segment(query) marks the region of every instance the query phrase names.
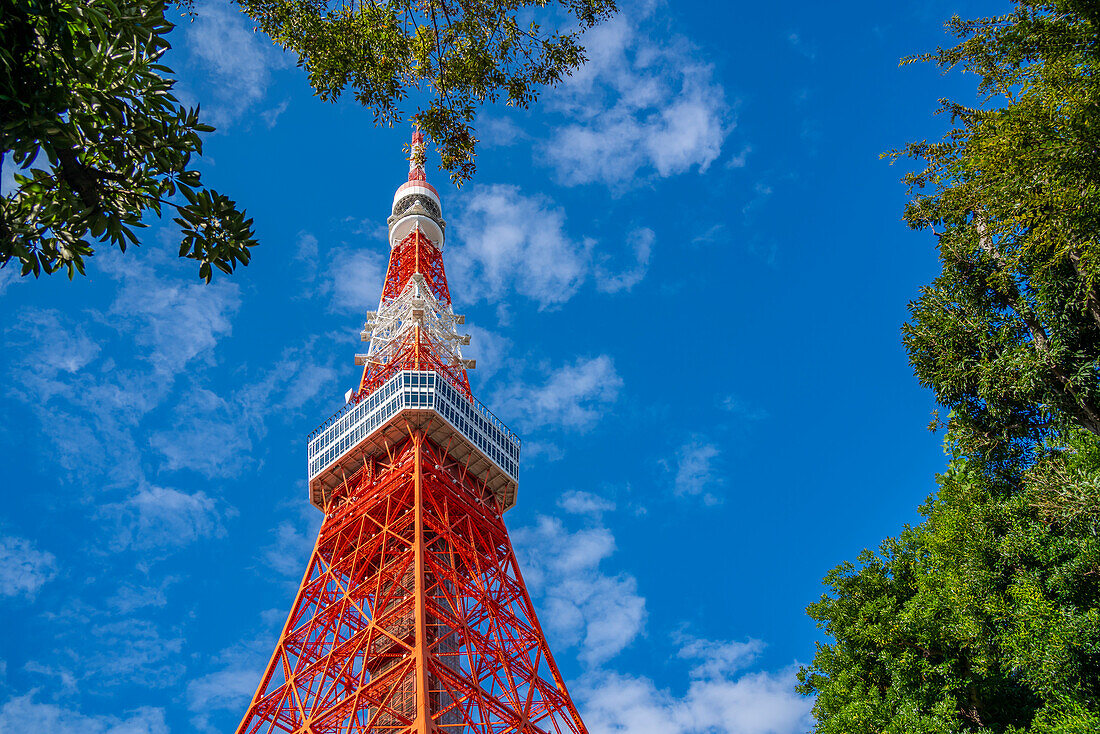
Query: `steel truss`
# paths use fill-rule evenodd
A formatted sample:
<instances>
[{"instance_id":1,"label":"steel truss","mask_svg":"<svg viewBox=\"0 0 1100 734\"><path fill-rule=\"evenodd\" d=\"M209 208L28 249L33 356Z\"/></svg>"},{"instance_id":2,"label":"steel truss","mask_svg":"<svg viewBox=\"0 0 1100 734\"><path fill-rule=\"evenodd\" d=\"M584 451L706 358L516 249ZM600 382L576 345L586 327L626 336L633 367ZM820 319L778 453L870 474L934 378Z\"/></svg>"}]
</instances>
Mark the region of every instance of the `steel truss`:
<instances>
[{"instance_id":1,"label":"steel truss","mask_svg":"<svg viewBox=\"0 0 1100 734\"><path fill-rule=\"evenodd\" d=\"M332 495L303 581L266 672L237 733L242 734L283 731L319 734L427 734L432 731L477 734L587 734L553 660L526 589L500 511L477 480L443 448L410 428L404 441L368 461Z\"/></svg>"}]
</instances>

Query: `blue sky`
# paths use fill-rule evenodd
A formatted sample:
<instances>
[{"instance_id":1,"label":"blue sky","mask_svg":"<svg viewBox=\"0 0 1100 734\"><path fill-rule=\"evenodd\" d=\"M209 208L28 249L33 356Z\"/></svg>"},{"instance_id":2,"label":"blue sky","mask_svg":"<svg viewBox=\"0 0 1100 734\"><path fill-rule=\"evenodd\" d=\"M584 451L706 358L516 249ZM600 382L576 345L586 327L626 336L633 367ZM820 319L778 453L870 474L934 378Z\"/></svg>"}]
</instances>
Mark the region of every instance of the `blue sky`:
<instances>
[{"instance_id":1,"label":"blue sky","mask_svg":"<svg viewBox=\"0 0 1100 734\"><path fill-rule=\"evenodd\" d=\"M505 516L553 649L591 732L785 734L807 730L809 702L793 694L793 670L810 659L819 633L803 613L828 569L913 522L944 461L939 438L925 430L935 405L910 372L898 333L909 301L936 272L933 242L901 224L903 167L880 160L880 152L943 132L937 97L973 98L973 79L896 62L946 40L941 24L953 13L971 17L1006 11L1007 2L638 3L588 37L591 64L529 112L493 106L481 115L478 176L459 192L430 166L448 221L447 265L455 308L471 323L474 392L525 438L518 506ZM386 257L384 224L395 188L405 179L407 128L377 129L353 101L325 105L310 96L303 75L226 4L208 3L170 36L181 90L220 130L207 138L203 177L249 210L261 242L251 265L206 287L174 256L174 228L153 223L140 250L96 255L85 279L25 282L1 270L0 447L7 501L0 519L0 730L117 734L231 730L239 720L286 615L320 520L305 490L305 435L338 408L359 374L352 361L364 312L376 305Z\"/></svg>"}]
</instances>

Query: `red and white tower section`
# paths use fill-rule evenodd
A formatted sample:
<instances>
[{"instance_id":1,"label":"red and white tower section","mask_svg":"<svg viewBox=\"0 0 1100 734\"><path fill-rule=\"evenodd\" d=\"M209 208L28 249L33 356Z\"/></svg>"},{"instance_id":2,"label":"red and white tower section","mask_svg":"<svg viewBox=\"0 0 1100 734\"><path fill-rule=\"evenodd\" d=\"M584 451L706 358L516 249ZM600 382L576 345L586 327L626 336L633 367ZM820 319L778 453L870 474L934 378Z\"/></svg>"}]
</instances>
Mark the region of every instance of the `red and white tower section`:
<instances>
[{"instance_id":1,"label":"red and white tower section","mask_svg":"<svg viewBox=\"0 0 1100 734\"><path fill-rule=\"evenodd\" d=\"M354 360L364 368L358 387L348 392L346 406L308 437L309 500L325 517L301 584L272 657L237 732L293 732L299 734L476 734L587 734L548 648L522 578L502 515L516 503L520 439L472 396L466 371L475 365L461 354L471 337L460 332L465 318L454 313L443 264L445 229L439 193L425 180L423 137L414 133L408 181L396 191L389 223L390 260L378 309L368 313L362 336L369 349Z\"/></svg>"}]
</instances>

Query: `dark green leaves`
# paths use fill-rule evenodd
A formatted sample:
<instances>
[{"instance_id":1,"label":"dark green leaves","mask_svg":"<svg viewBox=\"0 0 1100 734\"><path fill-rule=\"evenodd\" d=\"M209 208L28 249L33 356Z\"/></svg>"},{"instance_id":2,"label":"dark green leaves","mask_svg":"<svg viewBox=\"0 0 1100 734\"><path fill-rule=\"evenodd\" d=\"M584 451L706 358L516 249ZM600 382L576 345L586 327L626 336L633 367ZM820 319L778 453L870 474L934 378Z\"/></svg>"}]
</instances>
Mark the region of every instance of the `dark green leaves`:
<instances>
[{"instance_id":1,"label":"dark green leaves","mask_svg":"<svg viewBox=\"0 0 1100 734\"><path fill-rule=\"evenodd\" d=\"M559 4L581 30L570 33L545 33L538 24L521 25L520 18L535 15L534 9L544 9L551 0L393 0L384 3L313 0L238 0L243 8L276 43L297 54L318 97L334 101L350 86L356 100L373 110L377 124L392 124L402 120L402 105L410 94L423 98L413 118L438 145L442 165L459 185L473 174L476 139L471 125L479 105L502 98L509 105L526 107L536 99L539 87L557 83L585 61L579 33L615 13L615 0L560 0Z\"/></svg>"},{"instance_id":2,"label":"dark green leaves","mask_svg":"<svg viewBox=\"0 0 1100 734\"><path fill-rule=\"evenodd\" d=\"M258 244L252 237L252 219L246 220L233 201L213 190L202 190L195 192L181 188L189 203L178 209L180 216L174 220L180 225L183 236L179 256L200 261L200 277L209 282L212 276L211 265L228 274L232 272L237 264L248 265L251 255L249 248Z\"/></svg>"},{"instance_id":3,"label":"dark green leaves","mask_svg":"<svg viewBox=\"0 0 1100 734\"><path fill-rule=\"evenodd\" d=\"M23 275L66 271L70 277L85 270L85 259L93 255L97 244L110 244L122 250L139 243L136 233L148 213L159 215L164 204L178 209L187 226L182 248L200 263L200 276L209 282L212 264L227 273L238 263L247 264L254 241L250 221L226 197L203 190L199 173L191 167L192 157L201 154L201 133L214 129L199 122L198 110L182 108L172 93L171 70L157 62L169 46L164 36L173 27L164 17L164 4L151 0L0 0L0 93L0 151L10 152L14 162L16 189L0 201L0 266L16 259Z\"/></svg>"},{"instance_id":4,"label":"dark green leaves","mask_svg":"<svg viewBox=\"0 0 1100 734\"><path fill-rule=\"evenodd\" d=\"M976 73L984 104L976 108L944 100L941 107L957 125L939 142L918 141L897 153L919 161L921 168L905 177L913 197L904 214L911 227L934 232L943 270L911 305L903 337L916 375L950 411L946 441L953 461L923 513L927 521L829 574L826 594L807 611L835 641L819 646L812 665L800 672L801 692L814 695L818 734L895 733L1083 734L1100 730L1100 198L1100 10L1081 0L1017 0L1014 12L998 18L949 23L960 44L915 58Z\"/></svg>"},{"instance_id":5,"label":"dark green leaves","mask_svg":"<svg viewBox=\"0 0 1100 734\"><path fill-rule=\"evenodd\" d=\"M1100 148L1100 28L1084 3L1021 0L1012 14L978 21L953 20L949 26L963 40L956 46L915 58L976 72L985 104L979 110L944 100L943 108L958 125L939 143L916 142L900 153L918 160L924 168L905 177L914 196L904 215L912 227L936 232L944 271L911 306L912 318L905 328L905 341L918 376L951 411L957 437L972 449L1007 457L1029 451L1057 421L1067 421L1100 434Z\"/></svg>"}]
</instances>

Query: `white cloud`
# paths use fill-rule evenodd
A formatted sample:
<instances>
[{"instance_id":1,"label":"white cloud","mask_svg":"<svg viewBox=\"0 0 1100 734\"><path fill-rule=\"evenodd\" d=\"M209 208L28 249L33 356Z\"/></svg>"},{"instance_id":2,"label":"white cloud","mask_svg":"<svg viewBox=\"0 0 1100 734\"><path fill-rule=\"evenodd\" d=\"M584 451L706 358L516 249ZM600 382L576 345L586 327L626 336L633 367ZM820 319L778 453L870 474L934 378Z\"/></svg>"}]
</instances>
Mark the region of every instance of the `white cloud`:
<instances>
[{"instance_id":1,"label":"white cloud","mask_svg":"<svg viewBox=\"0 0 1100 734\"><path fill-rule=\"evenodd\" d=\"M151 262L127 256L125 261L118 257L106 267L121 284L116 297L107 315L120 329L132 334L136 344L145 347L144 357L161 375L172 375L183 370L192 361L198 359L210 363L217 340L232 333L232 318L240 307L239 285L223 279L210 284L186 282L159 274Z\"/></svg>"},{"instance_id":2,"label":"white cloud","mask_svg":"<svg viewBox=\"0 0 1100 734\"><path fill-rule=\"evenodd\" d=\"M93 679L101 681L101 685L114 685L131 681L150 688L171 686L176 683L186 670L182 657L183 637L163 637L155 623L149 620L130 618L93 626L90 631L95 640L95 647L90 650L85 638L79 656L83 680Z\"/></svg>"},{"instance_id":3,"label":"white cloud","mask_svg":"<svg viewBox=\"0 0 1100 734\"><path fill-rule=\"evenodd\" d=\"M107 605L115 612L121 614L127 614L135 610L150 607L159 608L167 605L167 587L177 579L169 577L164 579L159 586L138 585L131 583L125 583L120 586L113 596L107 600Z\"/></svg>"},{"instance_id":4,"label":"white cloud","mask_svg":"<svg viewBox=\"0 0 1100 734\"><path fill-rule=\"evenodd\" d=\"M277 105L267 110L262 111L260 114L268 128L273 128L281 114L288 108L290 100L287 98Z\"/></svg>"},{"instance_id":5,"label":"white cloud","mask_svg":"<svg viewBox=\"0 0 1100 734\"><path fill-rule=\"evenodd\" d=\"M188 493L174 489L154 486L145 486L132 497L122 502L105 505L100 511L103 516L115 520L116 526L110 545L115 551L130 548L136 550L165 550L182 546L200 538L224 534L216 501L201 491Z\"/></svg>"},{"instance_id":6,"label":"white cloud","mask_svg":"<svg viewBox=\"0 0 1100 734\"><path fill-rule=\"evenodd\" d=\"M662 688L649 677L620 674L609 663L644 631L647 615L645 599L638 594L635 578L624 572L609 576L602 564L615 552L615 538L599 518L599 512L612 510L611 503L599 496L578 490L564 494L558 504L568 511L596 518L581 530L568 530L559 519L539 515L535 524L512 533L521 568L555 653L575 645L588 670L569 686L590 734L800 734L811 727L810 701L795 693L797 663L775 672L749 670L765 645L757 639L710 641L683 633L676 635L676 657L691 663L689 675L679 691Z\"/></svg>"},{"instance_id":7,"label":"white cloud","mask_svg":"<svg viewBox=\"0 0 1100 734\"><path fill-rule=\"evenodd\" d=\"M512 348L511 340L496 332L468 323L464 328L465 332L471 334L471 344L463 349L463 357L477 359L477 368L470 374L471 382L483 383L507 365Z\"/></svg>"},{"instance_id":8,"label":"white cloud","mask_svg":"<svg viewBox=\"0 0 1100 734\"><path fill-rule=\"evenodd\" d=\"M590 61L547 98L573 121L557 129L541 150L564 184L601 182L620 190L640 180L677 175L695 167L702 172L719 157L723 143L733 124L723 88L715 78L713 67L701 60L699 52L682 37L646 31L647 10L621 15L587 32L584 41Z\"/></svg>"},{"instance_id":9,"label":"white cloud","mask_svg":"<svg viewBox=\"0 0 1100 734\"><path fill-rule=\"evenodd\" d=\"M465 297L494 301L502 299L510 289L537 302L542 309L564 303L576 293L588 273L593 241L586 239L574 242L565 231L565 213L545 197L524 195L517 186L496 184L488 186L475 186L463 197L458 226L460 244L448 250L448 266Z\"/></svg>"},{"instance_id":10,"label":"white cloud","mask_svg":"<svg viewBox=\"0 0 1100 734\"><path fill-rule=\"evenodd\" d=\"M759 181L754 184L754 196L742 208L742 212L746 217L759 209L766 203L773 192L772 187L767 183L763 181Z\"/></svg>"},{"instance_id":11,"label":"white cloud","mask_svg":"<svg viewBox=\"0 0 1100 734\"><path fill-rule=\"evenodd\" d=\"M262 663L252 667L230 667L204 675L188 683L187 690L188 707L194 714L192 722L199 731L219 731L210 724L211 713L218 711L234 711L243 713L256 689L263 672Z\"/></svg>"},{"instance_id":12,"label":"white cloud","mask_svg":"<svg viewBox=\"0 0 1100 734\"><path fill-rule=\"evenodd\" d=\"M609 293L628 291L643 279L647 271L655 238L655 234L651 229L642 227L634 230L628 234L626 240L633 251L634 263L630 268L620 272L614 272L606 267L607 259L603 260L596 268L597 288L601 291Z\"/></svg>"},{"instance_id":13,"label":"white cloud","mask_svg":"<svg viewBox=\"0 0 1100 734\"><path fill-rule=\"evenodd\" d=\"M658 688L651 679L605 671L586 675L578 689L582 715L591 734L800 734L811 727L810 702L794 692L796 665L775 673L754 672L735 677L727 675L707 676L691 680L684 694L679 696Z\"/></svg>"},{"instance_id":14,"label":"white cloud","mask_svg":"<svg viewBox=\"0 0 1100 734\"><path fill-rule=\"evenodd\" d=\"M205 107L214 126L224 126L235 122L263 100L271 81L271 69L287 64L282 55L273 49L266 36L252 31L247 17L233 6L206 2L197 8L196 20L187 27L186 39L192 62L199 69L206 84L204 89L216 102ZM263 113L270 128L282 109Z\"/></svg>"},{"instance_id":15,"label":"white cloud","mask_svg":"<svg viewBox=\"0 0 1100 734\"><path fill-rule=\"evenodd\" d=\"M60 312L54 309L37 311L25 309L18 312L6 334L9 339L13 336L12 346L24 346L30 353L29 357L37 367L33 376L41 376L41 381L36 386L46 390L37 396L47 399L53 395L53 391L65 389L51 380L61 373L75 374L89 365L101 351L100 345L89 337L83 327L63 318Z\"/></svg>"},{"instance_id":16,"label":"white cloud","mask_svg":"<svg viewBox=\"0 0 1100 734\"><path fill-rule=\"evenodd\" d=\"M322 517L311 505L301 505L299 515L294 521L286 520L280 522L273 532L274 542L262 550L262 557L267 565L288 580L296 583L302 576L313 548Z\"/></svg>"},{"instance_id":17,"label":"white cloud","mask_svg":"<svg viewBox=\"0 0 1100 734\"><path fill-rule=\"evenodd\" d=\"M733 414L744 422L755 422L769 418L769 413L765 410L751 404L735 395L729 395L722 402L722 408L727 411Z\"/></svg>"},{"instance_id":18,"label":"white cloud","mask_svg":"<svg viewBox=\"0 0 1100 734\"><path fill-rule=\"evenodd\" d=\"M698 661L691 671L692 677L714 679L735 673L750 665L764 648L763 642L755 639L749 639L745 641L715 641L684 636L677 657Z\"/></svg>"},{"instance_id":19,"label":"white cloud","mask_svg":"<svg viewBox=\"0 0 1100 734\"><path fill-rule=\"evenodd\" d=\"M209 661L218 668L207 673L193 677L186 689L187 707L193 714L191 721L196 730L206 732L212 732L225 730L212 724L211 719L216 712L233 712L235 726L259 684L266 664L270 656L279 627L285 619L285 610L274 609L263 612L254 637L239 642L221 651Z\"/></svg>"},{"instance_id":20,"label":"white cloud","mask_svg":"<svg viewBox=\"0 0 1100 734\"><path fill-rule=\"evenodd\" d=\"M0 709L0 730L11 732L48 732L52 734L169 734L162 708L142 707L125 712L122 716L107 715L101 716L90 716L50 703L38 703L34 701L35 691L28 694L10 699Z\"/></svg>"},{"instance_id":21,"label":"white cloud","mask_svg":"<svg viewBox=\"0 0 1100 734\"><path fill-rule=\"evenodd\" d=\"M519 529L513 536L529 591L538 599L539 619L566 646L580 645L580 658L590 665L603 663L619 653L642 632L646 618L645 600L637 594L637 580L627 574L608 575L600 570L600 563L615 551L615 540L606 527L595 526L570 533L557 518L540 516L534 526Z\"/></svg>"},{"instance_id":22,"label":"white cloud","mask_svg":"<svg viewBox=\"0 0 1100 734\"><path fill-rule=\"evenodd\" d=\"M275 364L264 362L255 382L248 381L251 371L242 365L235 393L220 394L206 389L220 341L232 335L232 325L241 301L238 285L227 281L199 285L184 275L175 258L156 253L104 254L100 270L119 284L109 309L63 313L54 309L18 311L4 332L5 344L12 355L5 392L25 403L39 418L43 443L52 447L51 462L83 482L88 494L145 486L151 457L163 456L162 471L194 471L207 477L233 477L264 458L254 449L273 415L286 419L317 398L336 374L332 365L318 361L312 341L284 351Z\"/></svg>"},{"instance_id":23,"label":"white cloud","mask_svg":"<svg viewBox=\"0 0 1100 734\"><path fill-rule=\"evenodd\" d=\"M42 586L54 578L57 572L56 558L50 553L40 550L32 541L22 538L8 536L0 538L0 596L34 598Z\"/></svg>"},{"instance_id":24,"label":"white cloud","mask_svg":"<svg viewBox=\"0 0 1100 734\"><path fill-rule=\"evenodd\" d=\"M299 269L301 278L304 283L311 285L315 282L319 266L319 242L316 236L307 231L303 230L298 233L295 252L293 259Z\"/></svg>"},{"instance_id":25,"label":"white cloud","mask_svg":"<svg viewBox=\"0 0 1100 734\"><path fill-rule=\"evenodd\" d=\"M253 449L266 433L268 421L274 416L284 417L298 413L303 407L320 396L325 388L338 392L333 385L339 374L332 365L315 361L315 344L313 338L304 344L284 350L280 358L255 381L246 383L232 394L220 395L202 387L193 387L187 399L175 408L172 427L152 433L149 443L166 459L161 468L170 471L191 470L208 477L235 477L257 462Z\"/></svg>"},{"instance_id":26,"label":"white cloud","mask_svg":"<svg viewBox=\"0 0 1100 734\"><path fill-rule=\"evenodd\" d=\"M523 454L525 462L532 461L536 459L540 459L549 462L556 462L562 460L565 456L564 450L559 446L553 442L532 440L525 440L523 444Z\"/></svg>"},{"instance_id":27,"label":"white cloud","mask_svg":"<svg viewBox=\"0 0 1100 734\"><path fill-rule=\"evenodd\" d=\"M748 156L753 150L751 145L745 145L738 154L730 158L726 163L726 167L732 169L742 168L746 166Z\"/></svg>"},{"instance_id":28,"label":"white cloud","mask_svg":"<svg viewBox=\"0 0 1100 734\"><path fill-rule=\"evenodd\" d=\"M176 411L175 424L167 430L160 431L150 436L150 445L166 458L162 468L171 471L186 469L193 470L209 478L237 476L248 463L252 445L246 425L242 425L242 415L237 406L231 404L220 396L205 388L196 388L190 392L188 401Z\"/></svg>"},{"instance_id":29,"label":"white cloud","mask_svg":"<svg viewBox=\"0 0 1100 734\"><path fill-rule=\"evenodd\" d=\"M513 382L495 395L495 403L501 406L501 413L515 417L522 426L528 429L546 426L587 430L598 420L604 409L616 400L623 383L610 357L601 355L593 358L580 358L551 372L542 385L523 384L520 380Z\"/></svg>"},{"instance_id":30,"label":"white cloud","mask_svg":"<svg viewBox=\"0 0 1100 734\"><path fill-rule=\"evenodd\" d=\"M9 261L8 265L0 269L0 296L4 295L8 288L23 281L19 274L19 270L15 261ZM5 177L7 173L5 170Z\"/></svg>"},{"instance_id":31,"label":"white cloud","mask_svg":"<svg viewBox=\"0 0 1100 734\"><path fill-rule=\"evenodd\" d=\"M587 515L599 517L604 512L614 511L615 503L605 498L592 493L579 490L571 490L562 494L558 501L557 505L567 512L573 514Z\"/></svg>"},{"instance_id":32,"label":"white cloud","mask_svg":"<svg viewBox=\"0 0 1100 734\"><path fill-rule=\"evenodd\" d=\"M386 271L386 264L379 253L372 250L362 249L352 250L337 248L332 251L328 258L330 262L326 281L321 285L320 294L330 296L330 307L334 310L362 314L377 307Z\"/></svg>"},{"instance_id":33,"label":"white cloud","mask_svg":"<svg viewBox=\"0 0 1100 734\"><path fill-rule=\"evenodd\" d=\"M682 495L701 495L709 505L719 500L710 490L722 484L722 480L717 474L714 464L721 453L717 446L699 439L695 439L683 445L679 450L677 456L674 483L676 493Z\"/></svg>"},{"instance_id":34,"label":"white cloud","mask_svg":"<svg viewBox=\"0 0 1100 734\"><path fill-rule=\"evenodd\" d=\"M482 145L493 147L504 147L513 145L521 139L527 139L531 136L524 129L509 117L486 117L478 120L478 133Z\"/></svg>"}]
</instances>

